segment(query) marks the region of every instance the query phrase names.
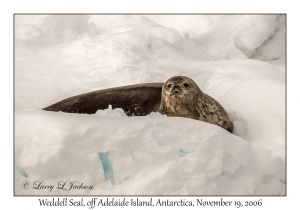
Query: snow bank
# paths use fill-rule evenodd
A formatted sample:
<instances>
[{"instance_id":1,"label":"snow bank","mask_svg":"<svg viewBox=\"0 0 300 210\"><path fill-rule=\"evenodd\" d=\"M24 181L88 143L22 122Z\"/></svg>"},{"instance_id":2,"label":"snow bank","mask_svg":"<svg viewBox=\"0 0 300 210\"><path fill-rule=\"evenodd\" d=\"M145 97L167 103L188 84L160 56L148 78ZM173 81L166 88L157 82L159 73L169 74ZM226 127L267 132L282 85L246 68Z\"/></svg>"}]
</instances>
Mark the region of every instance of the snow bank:
<instances>
[{"instance_id":1,"label":"snow bank","mask_svg":"<svg viewBox=\"0 0 300 210\"><path fill-rule=\"evenodd\" d=\"M16 162L15 185L17 194L161 194L238 195L285 194L285 41L285 20L282 16L112 16L58 16L16 17L15 43L15 156ZM99 110L96 115L84 115L46 112L41 109L62 99L79 94L105 88L149 82L163 82L175 75L184 75L192 78L204 92L218 100L227 111L235 126L234 134L230 134L219 127L190 119L165 117L156 112L144 117L126 117L121 109ZM76 180L95 187L89 191L73 191L69 192L56 189L50 192L43 190L23 190L21 184L25 180L43 180L45 184L57 184L58 180L72 181Z\"/></svg>"},{"instance_id":2,"label":"snow bank","mask_svg":"<svg viewBox=\"0 0 300 210\"><path fill-rule=\"evenodd\" d=\"M75 193L81 194L150 195L206 195L226 194L237 195L284 194L284 162L269 151L256 149L241 138L233 135L217 126L190 119L162 117L120 117L116 120L110 117L61 113L54 113L42 111L16 111L16 162L23 177L17 176L18 181L29 180L32 184L34 180L43 180L44 184L57 184L60 180L69 181L79 180L87 185L94 185L93 190L80 191ZM18 190L20 194L60 194L64 193L71 194L75 191L66 192L54 188L51 193L47 190L21 189L21 184Z\"/></svg>"},{"instance_id":3,"label":"snow bank","mask_svg":"<svg viewBox=\"0 0 300 210\"><path fill-rule=\"evenodd\" d=\"M253 58L261 60L276 60L281 57L285 57L285 15L182 15L178 16L174 15L147 15L148 18L166 27L171 27L177 29L185 37L195 42L200 49L211 55L216 59L226 59L249 58Z\"/></svg>"},{"instance_id":4,"label":"snow bank","mask_svg":"<svg viewBox=\"0 0 300 210\"><path fill-rule=\"evenodd\" d=\"M67 41L73 40L84 34L91 36L105 33L109 31L116 33L130 31L132 26L137 30L143 23L151 24L149 20L157 23L165 29L155 33L160 37L159 33L165 33L163 30L175 30L179 32L181 36L191 41L194 45L214 58L214 60L229 59L252 58L262 60L276 60L285 57L285 15L147 15L145 16L137 15L57 15L47 16L37 15L35 19L32 15L24 16L20 16L16 15L16 23L17 29L15 33L16 41L25 40L35 44L46 44L61 43ZM143 24L142 29L154 30L144 26Z\"/></svg>"}]
</instances>

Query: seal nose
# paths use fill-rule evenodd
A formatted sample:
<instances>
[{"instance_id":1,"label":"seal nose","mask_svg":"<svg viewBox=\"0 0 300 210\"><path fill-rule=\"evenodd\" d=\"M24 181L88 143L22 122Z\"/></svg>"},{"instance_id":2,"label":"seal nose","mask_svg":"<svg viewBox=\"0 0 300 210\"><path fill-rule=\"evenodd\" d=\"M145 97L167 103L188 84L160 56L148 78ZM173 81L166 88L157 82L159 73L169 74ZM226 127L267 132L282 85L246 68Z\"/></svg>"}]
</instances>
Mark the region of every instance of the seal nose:
<instances>
[{"instance_id":1,"label":"seal nose","mask_svg":"<svg viewBox=\"0 0 300 210\"><path fill-rule=\"evenodd\" d=\"M178 85L174 85L173 89L176 89L177 90L182 88Z\"/></svg>"},{"instance_id":2,"label":"seal nose","mask_svg":"<svg viewBox=\"0 0 300 210\"><path fill-rule=\"evenodd\" d=\"M182 87L181 89L180 85L175 85L171 88L173 89L169 92L172 94L178 94L182 92Z\"/></svg>"}]
</instances>

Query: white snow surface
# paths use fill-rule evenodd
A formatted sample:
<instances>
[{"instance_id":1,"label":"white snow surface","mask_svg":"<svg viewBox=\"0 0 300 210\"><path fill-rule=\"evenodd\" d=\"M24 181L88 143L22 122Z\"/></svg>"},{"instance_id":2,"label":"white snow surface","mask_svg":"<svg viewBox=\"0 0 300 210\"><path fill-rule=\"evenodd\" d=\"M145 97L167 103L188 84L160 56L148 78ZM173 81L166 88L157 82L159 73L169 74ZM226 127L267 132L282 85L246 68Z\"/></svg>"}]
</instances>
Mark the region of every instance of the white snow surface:
<instances>
[{"instance_id":1,"label":"white snow surface","mask_svg":"<svg viewBox=\"0 0 300 210\"><path fill-rule=\"evenodd\" d=\"M16 15L15 22L15 191L16 195L158 195L285 195L286 180L285 173L285 136L286 130L285 115L285 17L273 15L188 15L169 16L165 15L108 15L96 16L80 15L22 16ZM204 92L218 100L228 113L235 126L233 135L217 126L199 121L180 117L166 117L156 112L144 117L127 117L121 109L113 109L100 110L94 115L48 112L41 109L60 100L83 93L106 88L149 82L163 82L175 75L188 76L194 80ZM92 185L93 189L72 190L68 191L55 188L61 180L68 182L76 181L76 184ZM21 184L25 181L32 183L37 180L42 181L44 185L54 185L55 189L24 189Z\"/></svg>"}]
</instances>

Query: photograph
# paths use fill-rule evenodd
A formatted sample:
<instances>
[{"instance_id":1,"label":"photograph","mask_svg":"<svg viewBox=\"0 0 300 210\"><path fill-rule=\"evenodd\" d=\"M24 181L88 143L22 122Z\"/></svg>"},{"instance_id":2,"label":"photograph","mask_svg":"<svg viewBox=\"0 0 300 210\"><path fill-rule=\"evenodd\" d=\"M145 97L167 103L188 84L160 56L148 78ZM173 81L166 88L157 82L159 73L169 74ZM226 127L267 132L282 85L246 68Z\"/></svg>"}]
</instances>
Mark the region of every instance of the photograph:
<instances>
[{"instance_id":1,"label":"photograph","mask_svg":"<svg viewBox=\"0 0 300 210\"><path fill-rule=\"evenodd\" d=\"M279 196L286 197L286 71L286 23L286 14L149 14L117 14L72 14L14 13L13 18L14 116L13 165L13 196Z\"/></svg>"}]
</instances>

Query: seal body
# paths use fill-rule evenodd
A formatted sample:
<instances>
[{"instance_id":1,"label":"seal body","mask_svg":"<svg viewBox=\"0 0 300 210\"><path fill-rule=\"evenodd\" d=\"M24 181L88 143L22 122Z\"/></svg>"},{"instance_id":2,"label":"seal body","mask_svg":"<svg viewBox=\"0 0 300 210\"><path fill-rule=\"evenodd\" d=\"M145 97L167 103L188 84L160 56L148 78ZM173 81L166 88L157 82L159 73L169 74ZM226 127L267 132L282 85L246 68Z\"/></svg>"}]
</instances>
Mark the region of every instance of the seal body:
<instances>
[{"instance_id":1,"label":"seal body","mask_svg":"<svg viewBox=\"0 0 300 210\"><path fill-rule=\"evenodd\" d=\"M167 80L164 84L162 88L161 102L159 112L168 116L177 116L189 118L206 122L217 125L231 132L233 131L233 124L224 108L214 99L208 95L202 92L196 83L191 79L187 77L183 76L176 76Z\"/></svg>"},{"instance_id":2,"label":"seal body","mask_svg":"<svg viewBox=\"0 0 300 210\"><path fill-rule=\"evenodd\" d=\"M144 116L149 114L154 111L158 111L160 104L161 96L161 92L163 83L146 83L144 84L132 85L107 89L99 90L71 97L58 102L47 107L42 110L49 111L60 111L70 113L94 114L100 109L107 109L109 105L112 105L112 108L122 108L127 116Z\"/></svg>"}]
</instances>

